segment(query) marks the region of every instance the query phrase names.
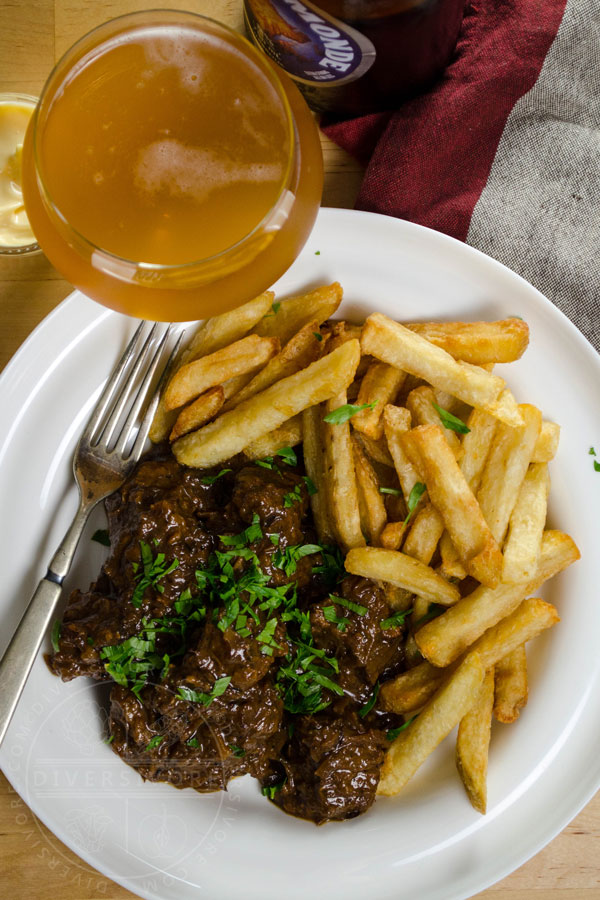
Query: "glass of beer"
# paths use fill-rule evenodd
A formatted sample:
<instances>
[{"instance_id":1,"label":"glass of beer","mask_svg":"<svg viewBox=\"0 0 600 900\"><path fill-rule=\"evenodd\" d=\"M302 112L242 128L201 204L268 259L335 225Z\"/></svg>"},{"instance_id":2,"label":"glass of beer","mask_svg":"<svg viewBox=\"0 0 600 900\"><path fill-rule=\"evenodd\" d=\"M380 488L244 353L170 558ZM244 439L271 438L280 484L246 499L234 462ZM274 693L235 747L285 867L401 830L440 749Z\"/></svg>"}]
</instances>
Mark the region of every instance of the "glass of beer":
<instances>
[{"instance_id":1,"label":"glass of beer","mask_svg":"<svg viewBox=\"0 0 600 900\"><path fill-rule=\"evenodd\" d=\"M46 84L27 133L23 153L23 189L27 213L38 242L54 266L87 296L122 313L163 321L188 321L231 309L270 286L293 262L310 233L318 210L322 188L322 157L316 124L296 88L243 37L219 23L189 12L155 10L126 15L105 23L78 41L56 65Z\"/></svg>"}]
</instances>

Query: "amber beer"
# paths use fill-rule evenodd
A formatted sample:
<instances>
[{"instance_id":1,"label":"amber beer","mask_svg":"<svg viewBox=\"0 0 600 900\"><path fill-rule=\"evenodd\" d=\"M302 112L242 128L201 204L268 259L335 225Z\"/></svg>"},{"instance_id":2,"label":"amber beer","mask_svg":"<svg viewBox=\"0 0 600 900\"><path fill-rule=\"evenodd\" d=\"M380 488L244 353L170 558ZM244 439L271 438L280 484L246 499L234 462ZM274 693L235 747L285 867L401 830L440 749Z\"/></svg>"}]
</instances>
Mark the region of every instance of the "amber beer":
<instances>
[{"instance_id":1,"label":"amber beer","mask_svg":"<svg viewBox=\"0 0 600 900\"><path fill-rule=\"evenodd\" d=\"M430 86L446 67L454 51L463 17L465 0L317 0L245 0L246 28L255 43L293 78L313 108L347 116L393 107L399 100L415 95Z\"/></svg>"},{"instance_id":2,"label":"amber beer","mask_svg":"<svg viewBox=\"0 0 600 900\"><path fill-rule=\"evenodd\" d=\"M29 218L40 245L59 271L91 298L122 312L159 320L191 320L231 308L270 286L291 264L308 236L318 209L322 184L322 159L317 131L304 101L288 79L279 77L269 62L247 40L217 23L190 13L157 10L121 17L95 30L76 44L58 64L45 87L24 147L24 196Z\"/></svg>"}]
</instances>

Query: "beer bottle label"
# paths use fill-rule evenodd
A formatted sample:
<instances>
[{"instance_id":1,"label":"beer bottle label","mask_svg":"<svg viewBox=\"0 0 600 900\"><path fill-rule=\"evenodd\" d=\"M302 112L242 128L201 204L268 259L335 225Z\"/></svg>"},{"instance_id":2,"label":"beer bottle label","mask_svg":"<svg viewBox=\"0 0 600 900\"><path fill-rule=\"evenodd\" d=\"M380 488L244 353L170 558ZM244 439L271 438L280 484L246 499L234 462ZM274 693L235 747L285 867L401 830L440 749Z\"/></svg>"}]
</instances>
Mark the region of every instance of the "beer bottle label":
<instances>
[{"instance_id":1,"label":"beer bottle label","mask_svg":"<svg viewBox=\"0 0 600 900\"><path fill-rule=\"evenodd\" d=\"M374 64L376 51L371 41L362 34L331 16L305 0L245 0L244 5L246 26L252 39L266 54L285 70L304 88L315 85L339 86L359 78Z\"/></svg>"}]
</instances>

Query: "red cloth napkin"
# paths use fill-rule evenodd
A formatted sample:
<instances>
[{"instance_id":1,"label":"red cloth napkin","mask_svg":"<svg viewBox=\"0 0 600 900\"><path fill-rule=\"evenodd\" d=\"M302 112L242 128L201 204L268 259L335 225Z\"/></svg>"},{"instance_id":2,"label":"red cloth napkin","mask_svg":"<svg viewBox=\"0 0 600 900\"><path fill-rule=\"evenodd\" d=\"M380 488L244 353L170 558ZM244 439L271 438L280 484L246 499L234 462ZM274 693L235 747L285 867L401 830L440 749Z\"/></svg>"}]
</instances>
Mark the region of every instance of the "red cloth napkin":
<instances>
[{"instance_id":1,"label":"red cloth napkin","mask_svg":"<svg viewBox=\"0 0 600 900\"><path fill-rule=\"evenodd\" d=\"M517 100L533 86L561 21L567 0L479 0L468 4L454 59L441 80L430 92L404 104L393 113L378 113L330 126L324 130L330 138L368 165L356 206L361 209L397 216L439 230L462 240L466 239L472 212L487 179L507 118Z\"/></svg>"},{"instance_id":2,"label":"red cloth napkin","mask_svg":"<svg viewBox=\"0 0 600 900\"><path fill-rule=\"evenodd\" d=\"M596 0L473 0L468 5L455 57L442 78L430 91L386 113L375 114L330 126L325 130L332 139L368 164L356 208L404 218L459 238L499 260L531 282L571 318L596 349L600 351L600 159L598 136L600 129L600 3Z\"/></svg>"}]
</instances>

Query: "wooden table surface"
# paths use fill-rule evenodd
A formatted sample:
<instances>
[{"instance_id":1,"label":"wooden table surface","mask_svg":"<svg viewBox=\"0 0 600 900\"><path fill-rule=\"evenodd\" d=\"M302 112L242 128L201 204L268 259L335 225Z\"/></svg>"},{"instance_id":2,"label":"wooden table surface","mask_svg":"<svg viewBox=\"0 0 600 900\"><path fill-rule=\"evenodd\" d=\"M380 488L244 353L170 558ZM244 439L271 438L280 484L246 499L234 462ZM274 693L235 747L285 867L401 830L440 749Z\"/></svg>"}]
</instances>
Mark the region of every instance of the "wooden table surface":
<instances>
[{"instance_id":1,"label":"wooden table surface","mask_svg":"<svg viewBox=\"0 0 600 900\"><path fill-rule=\"evenodd\" d=\"M118 900L134 896L85 864L73 853L53 839L0 774L0 896L14 900ZM141 0L0 0L0 91L19 91L38 94L55 60L83 33L113 16L153 6ZM477 895L479 900L600 900L600 793L556 839L539 854L497 885ZM0 370L34 327L72 290L41 254L27 258L0 258ZM323 206L352 207L362 174L359 165L323 136L326 177ZM212 16L242 29L241 0L191 0L186 7ZM161 1L157 6L177 8L184 4Z\"/></svg>"}]
</instances>

